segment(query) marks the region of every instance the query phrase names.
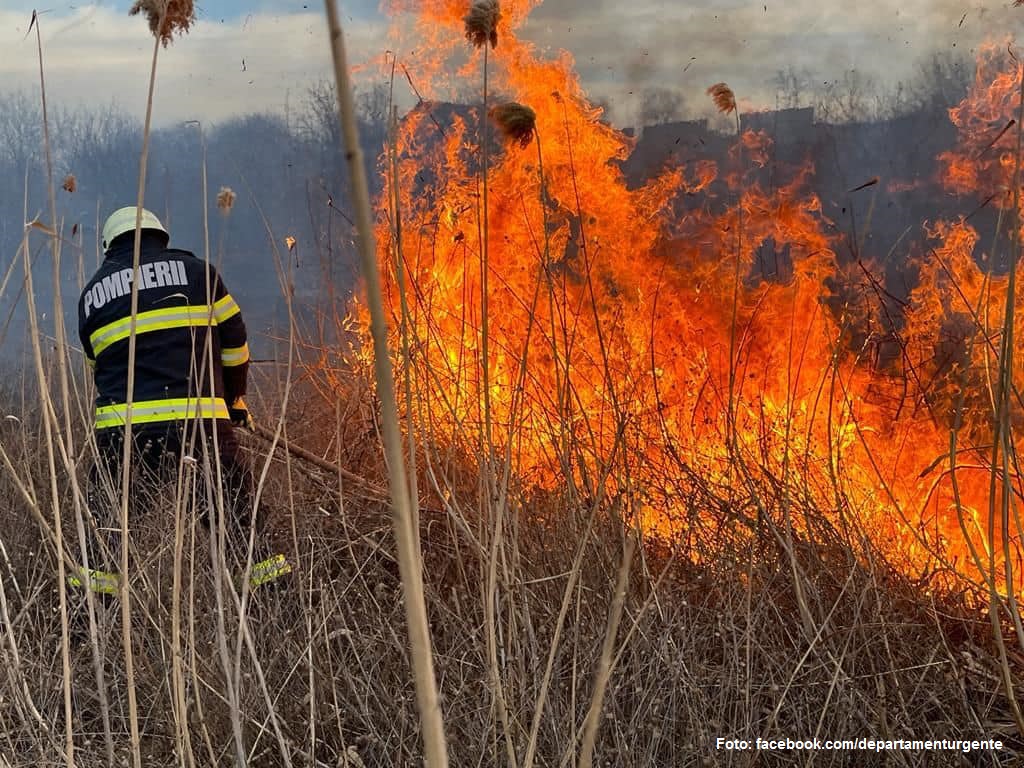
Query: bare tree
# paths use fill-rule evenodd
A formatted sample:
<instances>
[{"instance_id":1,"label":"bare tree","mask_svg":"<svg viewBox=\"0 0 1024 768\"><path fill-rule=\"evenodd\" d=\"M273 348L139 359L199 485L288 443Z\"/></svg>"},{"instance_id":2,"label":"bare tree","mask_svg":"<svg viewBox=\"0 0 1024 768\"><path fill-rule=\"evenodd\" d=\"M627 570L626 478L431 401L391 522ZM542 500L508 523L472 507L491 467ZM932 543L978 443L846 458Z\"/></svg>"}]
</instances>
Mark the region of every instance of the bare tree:
<instances>
[{"instance_id":1,"label":"bare tree","mask_svg":"<svg viewBox=\"0 0 1024 768\"><path fill-rule=\"evenodd\" d=\"M41 157L42 138L41 127L42 122L38 99L32 97L23 91L15 91L5 94L0 94L0 159L10 163L20 176L24 175L26 167L39 161Z\"/></svg>"},{"instance_id":2,"label":"bare tree","mask_svg":"<svg viewBox=\"0 0 1024 768\"><path fill-rule=\"evenodd\" d=\"M887 104L891 101L875 77L856 69L851 69L843 72L841 76L835 79L823 82L815 94L815 108L819 119L831 123L870 122L885 116Z\"/></svg>"},{"instance_id":3,"label":"bare tree","mask_svg":"<svg viewBox=\"0 0 1024 768\"><path fill-rule=\"evenodd\" d=\"M798 70L791 65L785 69L779 69L769 83L775 88L778 108L797 108L808 106L813 97L811 84L813 79L809 71L804 68Z\"/></svg>"},{"instance_id":4,"label":"bare tree","mask_svg":"<svg viewBox=\"0 0 1024 768\"><path fill-rule=\"evenodd\" d=\"M974 62L968 57L960 53L949 50L940 50L918 60L914 76L906 83L907 108L935 112L943 112L963 99L967 92L974 78L975 68Z\"/></svg>"}]
</instances>

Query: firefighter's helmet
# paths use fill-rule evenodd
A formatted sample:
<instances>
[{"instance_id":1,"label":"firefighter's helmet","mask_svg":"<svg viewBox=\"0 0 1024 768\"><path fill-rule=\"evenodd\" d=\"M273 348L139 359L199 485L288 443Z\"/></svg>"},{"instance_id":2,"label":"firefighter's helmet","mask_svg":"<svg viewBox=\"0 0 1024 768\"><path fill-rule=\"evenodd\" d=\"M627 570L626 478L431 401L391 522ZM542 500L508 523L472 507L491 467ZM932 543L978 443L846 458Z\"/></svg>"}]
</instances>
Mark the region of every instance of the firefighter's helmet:
<instances>
[{"instance_id":1,"label":"firefighter's helmet","mask_svg":"<svg viewBox=\"0 0 1024 768\"><path fill-rule=\"evenodd\" d=\"M114 240L121 235L135 230L138 209L134 206L120 208L110 215L103 226L102 235L102 245L104 252L109 251ZM141 212L141 230L149 230L161 232L169 237L168 233L160 221L152 212L143 208Z\"/></svg>"}]
</instances>

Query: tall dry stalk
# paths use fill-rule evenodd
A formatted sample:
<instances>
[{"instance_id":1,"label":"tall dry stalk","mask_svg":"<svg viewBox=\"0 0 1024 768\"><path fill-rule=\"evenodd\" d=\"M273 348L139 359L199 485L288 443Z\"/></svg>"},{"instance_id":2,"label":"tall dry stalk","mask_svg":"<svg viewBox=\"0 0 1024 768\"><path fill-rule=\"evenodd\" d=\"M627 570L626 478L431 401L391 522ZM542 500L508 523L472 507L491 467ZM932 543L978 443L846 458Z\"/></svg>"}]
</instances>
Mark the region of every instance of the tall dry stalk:
<instances>
[{"instance_id":1,"label":"tall dry stalk","mask_svg":"<svg viewBox=\"0 0 1024 768\"><path fill-rule=\"evenodd\" d=\"M1016 464L1016 447L1013 439L1011 393L1013 389L1015 322L1017 271L1022 252L1021 237L1020 190L1022 154L1024 145L1024 70L1018 66L1019 99L1012 185L1012 210L1009 219L1010 259L997 379L989 488L988 544L990 569L989 612L993 634L999 652L1001 680L1019 730L1024 731L1024 715L1017 700L1003 635L1001 618L1004 607L1016 630L1019 644L1024 648L1024 631L1018 606L1011 548L1011 518L1019 520L1012 464ZM1006 603L996 589L996 567L995 521L999 518Z\"/></svg>"},{"instance_id":2,"label":"tall dry stalk","mask_svg":"<svg viewBox=\"0 0 1024 768\"><path fill-rule=\"evenodd\" d=\"M33 10L36 34L42 111L42 121L47 177L47 190L50 209L52 270L54 297L54 318L58 373L64 408L66 450L65 454L65 469L71 476L80 535L82 533L80 500L74 467L67 464L67 453L73 453L68 375L66 363L66 343L60 285L61 276L60 265L61 244L57 219L56 201L46 93L40 21ZM43 413L51 478L51 486L56 544L60 555L57 559L59 600L62 638L61 649L63 698L65 721L65 758L69 768L73 768L75 764L72 708L68 613L63 551L63 528L58 500L56 470L53 453L53 443L62 439L61 431L55 416L52 425L48 411ZM49 396L41 366L37 369L42 402L48 402ZM97 681L100 685L102 708L106 714L105 690L102 681L102 665L97 665ZM94 612L90 595L90 614L93 632L95 638ZM108 749L112 750L112 743L106 727ZM98 660L98 651L93 643L94 660ZM34 349L39 345L34 332ZM80 536L80 542L84 553L84 538Z\"/></svg>"},{"instance_id":3,"label":"tall dry stalk","mask_svg":"<svg viewBox=\"0 0 1024 768\"><path fill-rule=\"evenodd\" d=\"M65 582L65 550L62 530L55 450L54 422L51 418L52 406L43 361L35 301L31 262L29 255L28 238L30 227L26 226L23 237L22 249L24 258L25 282L25 293L28 306L33 358L40 400L43 406L42 416L53 525L53 542L56 552L60 620L61 628L61 657L63 702L65 718L65 743L64 748L66 764L71 768L75 766L72 722L68 616L67 607L67 586ZM52 238L56 234L50 230L49 234Z\"/></svg>"},{"instance_id":4,"label":"tall dry stalk","mask_svg":"<svg viewBox=\"0 0 1024 768\"><path fill-rule=\"evenodd\" d=\"M595 676L594 687L584 729L578 768L592 768L594 761L594 750L606 690L613 668L613 657L619 625L621 621L629 579L629 574L636 547L635 533L631 532L626 534L624 550L611 602L607 627L597 671Z\"/></svg>"},{"instance_id":5,"label":"tall dry stalk","mask_svg":"<svg viewBox=\"0 0 1024 768\"><path fill-rule=\"evenodd\" d=\"M228 646L224 599L225 590L232 592L226 554L227 536L226 527L227 501L224 494L223 471L220 460L217 429L211 429L209 435L205 434L206 423L201 419L196 421L198 429L194 438L203 443L209 441L212 446L212 457L204 445L201 451L205 484L207 508L211 515L210 535L212 564L214 571L214 590L217 607L216 634L217 649L223 671L237 768L245 768L247 762L239 701L239 671L236 654L234 665ZM214 370L213 319L214 291L210 245L207 166L207 152L202 122L193 121L199 133L201 166L200 197L202 208L204 283L206 305L209 309L207 331L201 355L201 368L195 375L198 381L207 382L210 391L196 393L200 396L216 397L213 376L207 373ZM244 622L244 615L239 616L240 632ZM240 636L238 642L239 649L242 641Z\"/></svg>"},{"instance_id":6,"label":"tall dry stalk","mask_svg":"<svg viewBox=\"0 0 1024 768\"><path fill-rule=\"evenodd\" d=\"M130 324L127 385L120 496L120 571L119 594L121 609L122 633L121 638L125 661L132 761L134 768L142 768L139 722L131 623L132 615L129 562L129 493L131 469L130 465L132 444L132 406L134 398L139 280L132 280L130 296L131 319ZM153 49L140 167L137 201L137 211L132 266L134 274L139 274L140 262L142 208L144 204L146 171L149 149L149 142L159 45L158 38Z\"/></svg>"},{"instance_id":7,"label":"tall dry stalk","mask_svg":"<svg viewBox=\"0 0 1024 768\"><path fill-rule=\"evenodd\" d=\"M742 259L743 195L741 190L738 197L737 210L734 287L730 328L729 369L727 423L727 443L730 454L734 459L736 430L735 417L736 405L736 371L738 364L736 357L736 337L740 288L740 270ZM734 93L726 83L718 83L706 89L721 114L734 114L740 150L739 165L742 166L742 150L740 118Z\"/></svg>"},{"instance_id":8,"label":"tall dry stalk","mask_svg":"<svg viewBox=\"0 0 1024 768\"><path fill-rule=\"evenodd\" d=\"M480 320L481 368L483 403L483 454L489 464L493 462L489 344L489 189L490 135L488 118L489 104L489 50L497 46L498 36L497 27L501 17L499 0L474 0L464 20L466 37L472 45L483 51L482 108L479 122L481 159L482 201L480 216L480 284L481 316ZM491 470L483 473L485 479L490 478ZM493 488L487 488L488 498L493 494Z\"/></svg>"},{"instance_id":9,"label":"tall dry stalk","mask_svg":"<svg viewBox=\"0 0 1024 768\"><path fill-rule=\"evenodd\" d=\"M413 523L390 356L387 341L388 332L377 262L371 203L358 132L358 126L343 37L335 0L325 0L340 119L350 174L359 241L359 247L366 288L374 347L375 378L380 405L384 446L387 463L399 564L403 588L417 698L426 762L429 768L446 768L448 761L445 734L433 664L429 625L426 611L421 559L417 542L418 531L413 528Z\"/></svg>"},{"instance_id":10,"label":"tall dry stalk","mask_svg":"<svg viewBox=\"0 0 1024 768\"><path fill-rule=\"evenodd\" d=\"M119 598L121 606L122 642L125 659L132 762L134 768L142 768L140 736L131 621L132 613L129 563L129 492L131 472L132 429L132 407L134 399L139 280L131 280L129 326L124 435L122 458L120 498L120 533L121 537ZM154 41L147 95L136 204L137 209L132 260L133 274L139 274L141 250L142 211L144 203L158 57L161 44L166 47L175 31L185 33L194 19L193 0L137 0L130 13L146 12L154 37Z\"/></svg>"},{"instance_id":11,"label":"tall dry stalk","mask_svg":"<svg viewBox=\"0 0 1024 768\"><path fill-rule=\"evenodd\" d=\"M398 150L398 126L397 107L392 106L389 114L388 163L392 235L394 245L395 279L398 288L401 312L399 334L401 346L405 402L410 502L414 529L419 530L419 497L417 485L416 434L413 385L412 342L411 337L414 332L408 298L404 260L401 195Z\"/></svg>"}]
</instances>

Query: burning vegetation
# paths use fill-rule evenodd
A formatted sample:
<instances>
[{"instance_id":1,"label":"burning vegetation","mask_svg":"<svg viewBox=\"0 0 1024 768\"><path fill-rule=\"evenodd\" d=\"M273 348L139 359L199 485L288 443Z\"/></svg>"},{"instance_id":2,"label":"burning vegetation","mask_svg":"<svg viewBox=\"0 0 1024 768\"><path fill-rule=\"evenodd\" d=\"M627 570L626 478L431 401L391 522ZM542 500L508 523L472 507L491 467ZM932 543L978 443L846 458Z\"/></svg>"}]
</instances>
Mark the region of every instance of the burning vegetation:
<instances>
[{"instance_id":1,"label":"burning vegetation","mask_svg":"<svg viewBox=\"0 0 1024 768\"><path fill-rule=\"evenodd\" d=\"M904 268L914 287L894 296L880 275L889 253L872 253L840 236L811 187L813 164L782 166L768 134L744 126L734 91L722 82L708 88L708 105L737 119L730 152L668 165L641 184L628 183L622 169L635 143L604 121L581 87L568 53L547 61L515 34L539 0L386 0L416 38L401 66L424 98L390 133L376 229L407 441L380 461L381 420L366 367L336 364L343 346L290 333L274 377L260 377L252 399L274 438L247 446L263 468L257 492L269 534L295 564L294 580L280 591L236 592L219 531L199 522L216 478L188 456L175 483L140 495L127 546L130 602L89 601L59 588L60 547L85 532L87 506L71 492L74 519L57 496L83 469L90 444L55 455L53 437L92 429L88 387L65 388L63 408L26 408L24 394L0 392L12 413L0 421L0 516L2 644L9 684L0 697L0 748L12 764L261 765L422 765L431 734L457 765L611 765L633 768L729 762L720 737L1006 740L1002 747L819 752L779 747L757 752L758 766L847 765L1020 764L1024 718L1014 690L1024 665L1017 505L1024 494L1015 454L1024 405L1017 340L1022 67L1003 45L983 49L974 88L950 114L960 141L941 157L943 187L966 202L963 217L924 221L927 242ZM396 562L385 487L405 460L411 487L389 489L412 504L422 546L408 546ZM189 28L192 2L138 0L159 41ZM410 636L408 573L422 574L426 613ZM299 230L272 232L294 262L319 243ZM239 216L242 200L226 186L215 197L224 222ZM55 232L33 220L20 251L31 297L30 239ZM423 658L437 671L438 699L421 696L425 674L410 673ZM469 84L482 89L478 104L439 108ZM852 190L869 194L910 183L876 176ZM338 335L370 337L361 306ZM320 354L298 387L291 362ZM45 361L38 343L32 352L46 403ZM294 284L281 280L293 331ZM43 338L37 312L29 312L32 337Z\"/></svg>"},{"instance_id":2,"label":"burning vegetation","mask_svg":"<svg viewBox=\"0 0 1024 768\"><path fill-rule=\"evenodd\" d=\"M1024 489L1010 460L1016 442L999 433L1000 364L1011 359L1019 381L1021 357L1005 346L1010 261L1015 258L1020 67L1003 46L983 50L976 82L967 99L950 113L962 140L944 156L943 184L956 194L986 197L1004 213L1000 238L990 250L967 218L926 223L934 246L917 259L918 283L905 301L891 302L870 270L885 254L861 254L855 263L836 255L844 247L807 184L810 167L776 168L765 184L772 142L763 132L743 131L728 163L705 161L671 167L638 188L628 187L619 164L630 152L631 140L606 123L584 93L567 54L548 62L514 33L536 2L512 2L502 8L509 29L492 55L491 90L510 103L491 111L508 137L526 146L537 135L537 157L481 143L479 115L458 116L442 130L425 101L402 121L394 142L397 158L380 211L381 262L402 267L385 271L392 311L406 333L419 421L454 440L485 425L520 481L551 489L568 476L593 493L632 499L623 516L650 534L684 541L719 518L690 504L696 477L731 501L734 519L770 521L813 538L808 521L790 514L797 499L856 537L875 540L909 574L927 574L933 585L995 581L1019 592L1017 525L1000 526L999 497L1012 506ZM455 45L461 25L479 48L498 23L488 26L459 2L391 3L392 11L414 11L421 43L412 72L426 98L445 99L446 77L465 54ZM723 113L737 109L732 89L720 82L707 92ZM481 267L488 270L488 345L481 340ZM486 211L477 184L485 153L491 154ZM895 338L898 352L881 361L872 352L881 337ZM1011 423L1024 413L1016 388L1006 396ZM752 491L764 483L778 492L771 502ZM472 83L476 58L458 70ZM699 193L708 196L704 206L683 203Z\"/></svg>"}]
</instances>

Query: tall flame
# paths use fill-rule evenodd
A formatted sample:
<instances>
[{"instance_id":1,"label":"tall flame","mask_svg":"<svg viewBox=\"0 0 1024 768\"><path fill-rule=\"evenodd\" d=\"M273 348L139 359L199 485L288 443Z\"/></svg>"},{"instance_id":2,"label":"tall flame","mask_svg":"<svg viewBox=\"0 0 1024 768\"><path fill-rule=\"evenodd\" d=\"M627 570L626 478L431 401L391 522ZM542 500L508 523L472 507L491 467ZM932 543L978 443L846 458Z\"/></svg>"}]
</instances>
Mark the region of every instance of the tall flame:
<instances>
[{"instance_id":1,"label":"tall flame","mask_svg":"<svg viewBox=\"0 0 1024 768\"><path fill-rule=\"evenodd\" d=\"M730 496L752 476L781 483L787 493L872 537L911 568L977 574L971 560L1004 540L989 526L991 385L1007 283L974 260L979 236L965 220L928 225L935 250L920 261L920 281L894 324L883 293L858 264L841 264L819 201L807 188L811 167L792 169L784 184L762 185L772 142L764 133L744 132L722 167L708 159L670 168L640 187L630 188L619 165L631 152L632 140L601 120L601 110L588 101L566 51L548 61L515 33L539 0L503 2L498 46L490 51L490 92L533 109L536 129L518 145L481 144L481 108L459 109L439 103L482 85L481 52L466 46L463 25L469 3L456 0L389 0L397 44L417 53L402 62L424 99L401 123L394 140L395 163L380 201L379 250L396 325L407 330L420 423L453 441L478 432L484 412L480 305L482 236L481 152L490 152L488 220L490 410L498 452L509 455L521 480L553 487L567 472L583 483L625 483L648 503L640 511L644 526L665 536L679 536L693 523L685 500L694 476ZM957 192L993 190L1001 206L1014 171L1016 131L1008 131L983 153L977 147L1019 107L1020 70L991 48L983 52L976 85L950 116L962 133L962 147L943 155L944 183ZM884 361L875 356L881 328L902 328ZM955 472L949 461L951 429L960 429Z\"/></svg>"}]
</instances>

